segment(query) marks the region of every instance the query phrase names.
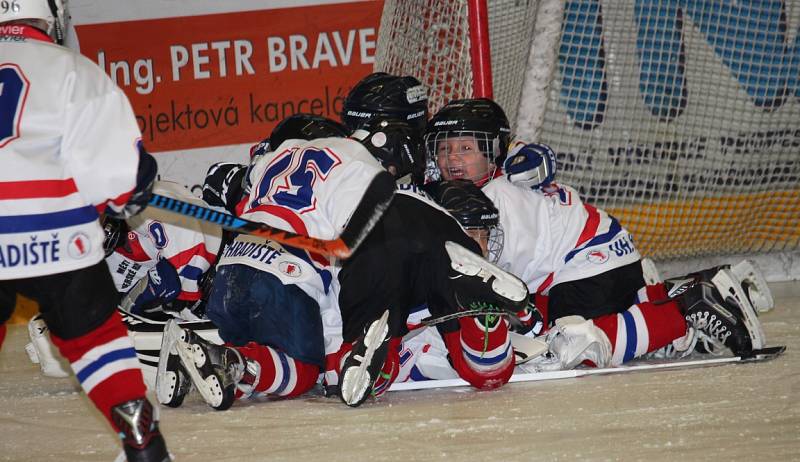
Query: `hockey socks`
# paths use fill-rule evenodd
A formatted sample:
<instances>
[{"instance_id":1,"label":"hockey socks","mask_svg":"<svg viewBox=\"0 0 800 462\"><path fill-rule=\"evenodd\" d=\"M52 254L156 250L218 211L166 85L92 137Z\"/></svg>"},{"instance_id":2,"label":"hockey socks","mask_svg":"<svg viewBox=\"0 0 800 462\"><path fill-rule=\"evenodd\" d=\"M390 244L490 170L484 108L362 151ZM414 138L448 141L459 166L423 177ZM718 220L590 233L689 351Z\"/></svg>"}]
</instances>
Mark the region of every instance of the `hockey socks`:
<instances>
[{"instance_id":1,"label":"hockey socks","mask_svg":"<svg viewBox=\"0 0 800 462\"><path fill-rule=\"evenodd\" d=\"M616 366L668 345L674 340L686 335L687 327L686 322L676 301L670 301L657 305L649 300L633 305L625 312L602 316L593 320L594 324L606 334L612 345L612 358L611 365ZM662 300L666 298L666 292L662 283L652 286L647 286L647 291L640 291L639 296L650 300Z\"/></svg>"},{"instance_id":2,"label":"hockey socks","mask_svg":"<svg viewBox=\"0 0 800 462\"><path fill-rule=\"evenodd\" d=\"M139 363L131 340L118 312L115 311L103 324L88 334L72 339L64 340L51 333L52 342L57 346L62 355L70 364L81 386L91 400L111 424L117 433L121 430L112 417L112 408L117 405L144 397L146 390Z\"/></svg>"},{"instance_id":3,"label":"hockey socks","mask_svg":"<svg viewBox=\"0 0 800 462\"><path fill-rule=\"evenodd\" d=\"M508 382L513 372L514 364L514 357L508 332L508 325L504 318L488 315L484 316L459 318L460 330L443 335L454 368L460 377L478 389L491 389L499 387Z\"/></svg>"},{"instance_id":4,"label":"hockey socks","mask_svg":"<svg viewBox=\"0 0 800 462\"><path fill-rule=\"evenodd\" d=\"M257 344L252 342L245 346L235 348L242 356L246 358L248 363L255 362L258 366L255 371L249 364L239 387L241 394L248 394L247 385L252 386L254 392L279 396L289 398L298 396L310 390L316 384L320 371L319 366L294 359L282 352L268 346Z\"/></svg>"}]
</instances>

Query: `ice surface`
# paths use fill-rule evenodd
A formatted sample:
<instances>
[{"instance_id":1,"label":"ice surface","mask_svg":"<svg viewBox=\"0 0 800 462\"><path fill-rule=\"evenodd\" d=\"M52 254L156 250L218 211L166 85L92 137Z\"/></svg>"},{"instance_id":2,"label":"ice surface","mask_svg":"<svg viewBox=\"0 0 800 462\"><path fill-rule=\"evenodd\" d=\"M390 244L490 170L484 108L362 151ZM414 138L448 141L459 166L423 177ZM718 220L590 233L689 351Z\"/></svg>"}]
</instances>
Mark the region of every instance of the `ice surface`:
<instances>
[{"instance_id":1,"label":"ice surface","mask_svg":"<svg viewBox=\"0 0 800 462\"><path fill-rule=\"evenodd\" d=\"M454 462L480 460L505 461L641 460L654 461L695 460L800 460L800 282L771 283L777 308L761 316L769 345L787 344L787 353L772 362L723 366L679 371L649 372L536 383L511 384L497 391L477 392L468 388L389 393L380 400L352 410L337 400L316 395L289 401L238 402L227 412L214 412L193 394L181 409L162 409L162 427L170 448L179 461L350 461L445 460ZM47 379L29 362L23 348L27 338L24 326L12 326L0 357L0 461L112 461L119 451L116 438L71 379Z\"/></svg>"}]
</instances>

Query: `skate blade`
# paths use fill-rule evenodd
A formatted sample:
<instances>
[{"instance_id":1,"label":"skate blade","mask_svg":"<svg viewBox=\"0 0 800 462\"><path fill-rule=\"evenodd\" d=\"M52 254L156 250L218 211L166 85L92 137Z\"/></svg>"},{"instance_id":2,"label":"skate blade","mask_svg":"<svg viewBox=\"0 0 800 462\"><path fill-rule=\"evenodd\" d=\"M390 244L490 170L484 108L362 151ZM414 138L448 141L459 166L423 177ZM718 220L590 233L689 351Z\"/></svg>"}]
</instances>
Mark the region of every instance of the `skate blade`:
<instances>
[{"instance_id":1,"label":"skate blade","mask_svg":"<svg viewBox=\"0 0 800 462\"><path fill-rule=\"evenodd\" d=\"M177 354L175 347L177 340L183 337L182 330L179 328L176 320L169 320L165 325L162 337L162 341L160 349L156 377L156 396L160 404L164 404L172 400L168 396L169 390L177 386L177 377L175 377L174 383L169 383L173 380L167 378L167 365L170 355Z\"/></svg>"},{"instance_id":2,"label":"skate blade","mask_svg":"<svg viewBox=\"0 0 800 462\"><path fill-rule=\"evenodd\" d=\"M486 282L493 276L491 287L494 292L503 297L514 302L519 303L525 300L529 296L527 287L520 279L501 269L500 268L456 243L451 241L445 241L445 247L451 262L452 269L468 276L479 276Z\"/></svg>"},{"instance_id":3,"label":"skate blade","mask_svg":"<svg viewBox=\"0 0 800 462\"><path fill-rule=\"evenodd\" d=\"M364 337L364 342L366 349L363 357L359 359L360 363L358 367L348 369L346 374L341 378L340 391L343 401L349 406L355 406L367 392L368 393L373 381L369 378L368 368L374 355L385 339L388 332L388 322L389 312L387 309L379 319L370 326ZM351 351L351 355L356 354Z\"/></svg>"},{"instance_id":4,"label":"skate blade","mask_svg":"<svg viewBox=\"0 0 800 462\"><path fill-rule=\"evenodd\" d=\"M770 310L774 307L774 300L766 281L761 272L753 263L748 260L743 260L730 268L731 273L741 282L746 282L753 286L754 290L750 289L747 294L756 311L759 312L766 312Z\"/></svg>"},{"instance_id":5,"label":"skate blade","mask_svg":"<svg viewBox=\"0 0 800 462\"><path fill-rule=\"evenodd\" d=\"M751 336L751 344L753 349L760 349L764 347L766 342L766 338L762 326L754 309L734 275L728 269L721 269L713 276L711 281L724 298L730 297L734 298L742 313L744 322Z\"/></svg>"},{"instance_id":6,"label":"skate blade","mask_svg":"<svg viewBox=\"0 0 800 462\"><path fill-rule=\"evenodd\" d=\"M171 331L175 339L174 348L195 389L200 393L203 398L210 406L215 408L219 407L222 403L224 396L221 391L222 387L218 380L213 376L205 378L200 374L195 363L194 353L191 345L180 338L180 333L181 329L175 321L171 326L168 321L168 327Z\"/></svg>"}]
</instances>

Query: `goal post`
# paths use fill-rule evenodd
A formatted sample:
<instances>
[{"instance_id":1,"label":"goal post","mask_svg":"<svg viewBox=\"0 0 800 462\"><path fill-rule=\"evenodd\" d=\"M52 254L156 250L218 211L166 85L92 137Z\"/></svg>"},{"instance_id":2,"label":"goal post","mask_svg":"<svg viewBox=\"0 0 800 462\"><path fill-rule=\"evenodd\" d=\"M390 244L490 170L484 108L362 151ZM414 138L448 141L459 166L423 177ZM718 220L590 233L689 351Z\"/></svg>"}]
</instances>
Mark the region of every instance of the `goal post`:
<instances>
[{"instance_id":1,"label":"goal post","mask_svg":"<svg viewBox=\"0 0 800 462\"><path fill-rule=\"evenodd\" d=\"M493 97L507 112L518 139L549 143L558 154L558 180L577 188L585 200L614 214L632 233L642 254L660 260L691 257L797 251L800 245L800 0L720 2L716 0L639 0L633 3L593 0L487 0L487 12ZM474 89L476 70L471 41L478 40L471 24L468 0L386 0L376 52L376 70L415 76L429 87L431 112L453 99L483 95Z\"/></svg>"}]
</instances>

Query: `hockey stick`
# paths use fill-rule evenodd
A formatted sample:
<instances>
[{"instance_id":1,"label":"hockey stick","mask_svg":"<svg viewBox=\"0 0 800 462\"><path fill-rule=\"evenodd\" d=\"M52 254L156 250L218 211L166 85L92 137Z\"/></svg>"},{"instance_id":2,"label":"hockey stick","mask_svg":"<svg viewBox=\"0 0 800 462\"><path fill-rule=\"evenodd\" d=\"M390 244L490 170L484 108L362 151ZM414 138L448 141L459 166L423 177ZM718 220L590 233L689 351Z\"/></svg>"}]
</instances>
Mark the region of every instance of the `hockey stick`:
<instances>
[{"instance_id":1,"label":"hockey stick","mask_svg":"<svg viewBox=\"0 0 800 462\"><path fill-rule=\"evenodd\" d=\"M287 231L264 224L248 220L192 203L156 194L152 195L149 205L185 216L213 223L229 231L257 236L283 244L328 256L347 258L352 254L378 221L390 203L396 186L393 177L387 172L381 172L373 178L344 230L338 238L330 240L316 238Z\"/></svg>"},{"instance_id":2,"label":"hockey stick","mask_svg":"<svg viewBox=\"0 0 800 462\"><path fill-rule=\"evenodd\" d=\"M636 364L632 365L606 368L593 368L535 372L529 373L516 373L512 375L509 383L553 380L575 378L593 375L602 375L657 370L665 370L713 366L733 363L752 362L759 362L773 359L781 355L785 350L785 345L754 350L751 354L744 356L665 362L652 364ZM461 379L445 379L441 380L418 381L394 383L388 391L398 391L469 386L467 382Z\"/></svg>"}]
</instances>

